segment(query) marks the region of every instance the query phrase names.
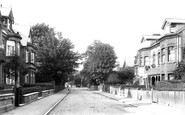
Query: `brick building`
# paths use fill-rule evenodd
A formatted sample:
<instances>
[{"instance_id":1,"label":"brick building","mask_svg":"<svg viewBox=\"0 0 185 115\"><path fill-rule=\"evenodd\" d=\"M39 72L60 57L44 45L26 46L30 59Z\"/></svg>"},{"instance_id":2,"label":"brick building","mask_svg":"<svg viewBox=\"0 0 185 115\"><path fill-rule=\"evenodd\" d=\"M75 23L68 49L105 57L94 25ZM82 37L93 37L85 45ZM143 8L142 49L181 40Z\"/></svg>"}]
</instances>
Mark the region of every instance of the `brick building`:
<instances>
[{"instance_id":1,"label":"brick building","mask_svg":"<svg viewBox=\"0 0 185 115\"><path fill-rule=\"evenodd\" d=\"M35 60L35 50L32 44L31 34L31 30L30 27L20 26L21 27L14 25L14 18L13 13L11 8L5 7L0 6L0 84L15 84L15 76L7 73L7 68L3 66L12 58L12 56L18 55L16 56L21 56L24 62L25 60L26 64L26 65L29 70L29 72L25 75L27 76L21 76L19 72L18 73L18 84L23 83L35 83L35 73L36 69ZM9 73L11 73L11 70L8 70Z\"/></svg>"},{"instance_id":2,"label":"brick building","mask_svg":"<svg viewBox=\"0 0 185 115\"><path fill-rule=\"evenodd\" d=\"M151 44L138 50L137 54L135 57L135 67L134 65L135 71L135 75L137 79L139 79L140 84L149 86L150 85L155 85L157 81L166 80L170 80L174 79L173 71L174 71L178 64L182 59L183 55L183 50L185 46L185 19L165 19L163 26L162 24L162 29L164 33L164 35L155 34L150 36L143 36L141 42L142 43L143 43L147 42Z\"/></svg>"}]
</instances>

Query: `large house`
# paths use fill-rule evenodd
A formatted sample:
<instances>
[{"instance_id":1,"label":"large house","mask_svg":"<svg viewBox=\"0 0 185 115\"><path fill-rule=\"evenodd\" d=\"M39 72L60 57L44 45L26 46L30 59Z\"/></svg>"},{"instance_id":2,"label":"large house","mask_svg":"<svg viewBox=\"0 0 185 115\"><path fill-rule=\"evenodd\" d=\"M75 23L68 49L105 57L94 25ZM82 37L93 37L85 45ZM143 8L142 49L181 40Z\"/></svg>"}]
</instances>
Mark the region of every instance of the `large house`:
<instances>
[{"instance_id":1,"label":"large house","mask_svg":"<svg viewBox=\"0 0 185 115\"><path fill-rule=\"evenodd\" d=\"M149 45L138 50L137 54L135 57L135 67L134 65L135 71L135 76L138 80L139 78L139 84L148 86L155 85L158 81L165 80L173 80L174 76L173 72L177 66L178 64L182 59L184 54L185 40L185 19L165 19L163 26L162 24L162 29L164 33L164 35L156 34L149 36L143 36L141 42L142 43L146 43L148 41Z\"/></svg>"},{"instance_id":2,"label":"large house","mask_svg":"<svg viewBox=\"0 0 185 115\"><path fill-rule=\"evenodd\" d=\"M22 58L20 58L24 60L29 71L28 72L25 76L21 76L19 72L18 74L18 81L17 79L18 84L31 83L35 83L35 73L36 69L35 60L35 50L32 43L31 33L31 29L29 28L31 27L14 25L14 20L13 13L11 8L5 7L0 6L0 84L15 84L15 76L7 73L7 68L3 66L15 55L23 57ZM9 73L11 73L11 70L8 70Z\"/></svg>"}]
</instances>

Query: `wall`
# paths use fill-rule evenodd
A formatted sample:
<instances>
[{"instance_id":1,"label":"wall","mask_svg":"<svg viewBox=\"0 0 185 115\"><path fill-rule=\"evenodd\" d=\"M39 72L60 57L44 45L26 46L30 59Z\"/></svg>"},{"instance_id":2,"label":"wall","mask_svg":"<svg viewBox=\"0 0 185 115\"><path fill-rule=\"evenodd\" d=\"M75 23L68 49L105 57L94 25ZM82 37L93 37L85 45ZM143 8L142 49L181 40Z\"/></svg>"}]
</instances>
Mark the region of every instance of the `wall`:
<instances>
[{"instance_id":1,"label":"wall","mask_svg":"<svg viewBox=\"0 0 185 115\"><path fill-rule=\"evenodd\" d=\"M14 94L13 93L9 93L7 94L0 94L0 113L2 113L8 111L12 109L14 109L15 105L14 107Z\"/></svg>"},{"instance_id":2,"label":"wall","mask_svg":"<svg viewBox=\"0 0 185 115\"><path fill-rule=\"evenodd\" d=\"M115 86L109 86L110 92L111 94L125 98L131 98L141 100L145 100L150 101L156 103L168 105L177 107L181 106L179 107L185 106L185 91L165 91L149 90L138 90L138 88L124 88L119 85ZM101 91L103 91L102 89Z\"/></svg>"}]
</instances>

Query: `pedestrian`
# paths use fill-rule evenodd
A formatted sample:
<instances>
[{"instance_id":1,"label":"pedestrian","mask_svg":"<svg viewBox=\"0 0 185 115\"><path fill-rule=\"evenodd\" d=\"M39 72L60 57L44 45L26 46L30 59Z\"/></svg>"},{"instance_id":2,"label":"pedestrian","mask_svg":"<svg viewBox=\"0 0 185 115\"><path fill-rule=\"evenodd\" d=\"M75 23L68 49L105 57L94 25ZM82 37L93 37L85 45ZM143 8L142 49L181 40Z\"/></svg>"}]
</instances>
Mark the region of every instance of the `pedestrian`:
<instances>
[{"instance_id":1,"label":"pedestrian","mask_svg":"<svg viewBox=\"0 0 185 115\"><path fill-rule=\"evenodd\" d=\"M67 85L68 93L69 91L69 85Z\"/></svg>"}]
</instances>

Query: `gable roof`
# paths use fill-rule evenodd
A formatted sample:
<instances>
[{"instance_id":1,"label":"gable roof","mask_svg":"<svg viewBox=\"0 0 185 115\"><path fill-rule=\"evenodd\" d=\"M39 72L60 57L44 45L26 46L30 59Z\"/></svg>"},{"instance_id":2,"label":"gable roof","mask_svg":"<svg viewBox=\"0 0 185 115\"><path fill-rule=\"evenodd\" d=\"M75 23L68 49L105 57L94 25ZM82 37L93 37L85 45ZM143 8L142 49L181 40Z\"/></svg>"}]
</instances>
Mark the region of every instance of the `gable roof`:
<instances>
[{"instance_id":1,"label":"gable roof","mask_svg":"<svg viewBox=\"0 0 185 115\"><path fill-rule=\"evenodd\" d=\"M26 25L12 25L13 30L15 33L19 33L22 38L21 43L23 46L27 46L28 40L31 36L31 27Z\"/></svg>"},{"instance_id":2,"label":"gable roof","mask_svg":"<svg viewBox=\"0 0 185 115\"><path fill-rule=\"evenodd\" d=\"M160 34L154 34L152 35L143 35L141 41L142 44L144 41L150 41L157 40L162 37L161 36Z\"/></svg>"},{"instance_id":3,"label":"gable roof","mask_svg":"<svg viewBox=\"0 0 185 115\"><path fill-rule=\"evenodd\" d=\"M162 26L162 29L164 29L166 25L167 22L171 23L169 24L176 23L181 24L179 23L184 24L185 24L185 19L181 19L171 18L166 18Z\"/></svg>"},{"instance_id":4,"label":"gable roof","mask_svg":"<svg viewBox=\"0 0 185 115\"><path fill-rule=\"evenodd\" d=\"M9 17L10 20L14 21L14 16L13 15L12 8L8 7L4 7L0 6L0 12L1 16L4 16Z\"/></svg>"}]
</instances>

